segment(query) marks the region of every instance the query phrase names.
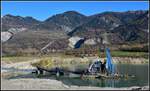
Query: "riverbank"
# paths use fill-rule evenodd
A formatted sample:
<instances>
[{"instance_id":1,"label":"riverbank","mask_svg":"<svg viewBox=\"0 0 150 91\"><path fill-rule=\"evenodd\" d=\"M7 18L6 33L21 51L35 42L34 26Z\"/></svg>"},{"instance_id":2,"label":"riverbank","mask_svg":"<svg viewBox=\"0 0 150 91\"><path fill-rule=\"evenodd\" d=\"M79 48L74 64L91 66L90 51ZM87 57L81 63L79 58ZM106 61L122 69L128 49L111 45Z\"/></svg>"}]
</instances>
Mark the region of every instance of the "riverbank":
<instances>
[{"instance_id":1,"label":"riverbank","mask_svg":"<svg viewBox=\"0 0 150 91\"><path fill-rule=\"evenodd\" d=\"M32 71L34 69L36 69L34 64L37 64L43 67L45 67L46 66L51 68L52 67L56 67L56 66L68 68L69 66L69 69L74 66L78 67L79 66L83 66L87 68L92 61L97 60L97 57L82 57L84 58L78 57L70 57L58 56L52 57L45 56L41 57L2 57L1 62L1 67L8 69L12 69L10 70L17 69L21 69L26 70L30 69ZM149 60L145 58L141 58L125 57L112 57L112 60L114 64L134 64L132 65L148 64L149 62ZM0 71L3 72L8 71L4 69L2 70ZM105 58L99 58L102 60Z\"/></svg>"},{"instance_id":2,"label":"riverbank","mask_svg":"<svg viewBox=\"0 0 150 91\"><path fill-rule=\"evenodd\" d=\"M7 68L5 69L1 69L1 89L4 90L8 90L12 89L17 90L88 90L86 89L91 90L126 90L137 89L141 89L148 90L149 88L148 86L144 86L138 87L140 86L126 87L121 88L103 87L85 86L81 86L71 85L70 86L65 84L61 81L55 80L56 79L33 78L23 78L25 77L20 78L8 79L7 78L18 75L18 73L21 74L27 74L31 72L33 71L31 70L37 69L30 64L38 62L41 60L38 58L34 58L34 59L23 61L18 62L14 62L10 60L9 61L3 60L1 62L1 68ZM91 60L96 57L91 58L93 57L89 58L69 58L75 60L79 59L83 60L80 62L87 62L84 60ZM143 60L145 59L138 59L138 60L136 58L131 59L131 57L130 60L135 60L138 61ZM57 57L53 59L61 59L61 57L59 58ZM125 59L122 58L118 59L118 60L123 60ZM128 58L124 60L129 59L130 58ZM70 59L65 58L68 60ZM116 57L115 60L117 60L117 59ZM16 71L13 70L14 68ZM10 68L11 70L9 70Z\"/></svg>"},{"instance_id":3,"label":"riverbank","mask_svg":"<svg viewBox=\"0 0 150 91\"><path fill-rule=\"evenodd\" d=\"M2 81L1 87L3 87L0 89L5 90L134 90L132 89L136 90L134 89L138 90L136 89L148 90L149 88L149 86L145 86L141 87L137 86L129 87L116 88L108 87L95 87L91 86L93 87L89 86L75 86L73 85L69 86L64 84L60 81L55 80L51 79L43 79L35 78L37 79L27 78L26 79L24 78L20 79L14 79L8 80L4 79L0 80Z\"/></svg>"},{"instance_id":4,"label":"riverbank","mask_svg":"<svg viewBox=\"0 0 150 91\"><path fill-rule=\"evenodd\" d=\"M126 64L148 64L149 60L145 58L140 58L126 57L114 57L112 58L114 63L119 64L125 63Z\"/></svg>"},{"instance_id":5,"label":"riverbank","mask_svg":"<svg viewBox=\"0 0 150 91\"><path fill-rule=\"evenodd\" d=\"M32 65L35 66L39 66L48 68L52 68L58 66L58 67L67 68L72 69L70 68L77 66L75 67L79 66L86 67L86 69L89 65L90 64L94 61L100 59L100 60L104 60L106 58L91 57L44 57L46 58L41 58L41 61L40 61ZM135 64L133 65L138 64L136 65L143 64L148 64L149 62L149 60L145 58L141 58L125 57L112 57L112 62L115 64Z\"/></svg>"}]
</instances>

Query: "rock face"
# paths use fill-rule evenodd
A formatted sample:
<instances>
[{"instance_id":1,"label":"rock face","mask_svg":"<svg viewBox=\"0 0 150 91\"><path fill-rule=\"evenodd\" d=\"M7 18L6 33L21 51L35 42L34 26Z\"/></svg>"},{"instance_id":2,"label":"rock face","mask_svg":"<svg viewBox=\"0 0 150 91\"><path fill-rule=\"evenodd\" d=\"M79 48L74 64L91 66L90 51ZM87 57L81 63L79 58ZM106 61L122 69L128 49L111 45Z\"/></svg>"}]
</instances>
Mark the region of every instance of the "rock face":
<instances>
[{"instance_id":1,"label":"rock face","mask_svg":"<svg viewBox=\"0 0 150 91\"><path fill-rule=\"evenodd\" d=\"M28 29L24 28L9 28L11 29L7 30L13 34L17 34L19 32L26 31Z\"/></svg>"},{"instance_id":2,"label":"rock face","mask_svg":"<svg viewBox=\"0 0 150 91\"><path fill-rule=\"evenodd\" d=\"M84 38L81 38L77 36L73 37L72 36L69 40L69 46L72 48L79 48L82 43L84 43Z\"/></svg>"},{"instance_id":3,"label":"rock face","mask_svg":"<svg viewBox=\"0 0 150 91\"><path fill-rule=\"evenodd\" d=\"M9 30L5 32L1 32L1 41L2 43L7 41L13 37L13 35L26 30L28 29L24 28L10 28Z\"/></svg>"},{"instance_id":4,"label":"rock face","mask_svg":"<svg viewBox=\"0 0 150 91\"><path fill-rule=\"evenodd\" d=\"M97 42L93 39L87 39L84 43L87 45L95 45L96 43Z\"/></svg>"},{"instance_id":5,"label":"rock face","mask_svg":"<svg viewBox=\"0 0 150 91\"><path fill-rule=\"evenodd\" d=\"M1 41L2 43L5 42L10 39L13 35L12 33L8 32L1 32Z\"/></svg>"}]
</instances>

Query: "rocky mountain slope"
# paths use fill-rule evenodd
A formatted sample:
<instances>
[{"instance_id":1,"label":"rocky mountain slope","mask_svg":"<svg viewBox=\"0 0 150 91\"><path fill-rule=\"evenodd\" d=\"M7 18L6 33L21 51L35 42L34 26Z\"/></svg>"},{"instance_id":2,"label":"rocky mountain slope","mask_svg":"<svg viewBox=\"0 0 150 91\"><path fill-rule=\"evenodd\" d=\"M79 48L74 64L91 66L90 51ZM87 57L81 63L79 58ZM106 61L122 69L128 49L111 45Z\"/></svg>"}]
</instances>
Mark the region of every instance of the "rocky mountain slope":
<instances>
[{"instance_id":1,"label":"rocky mountain slope","mask_svg":"<svg viewBox=\"0 0 150 91\"><path fill-rule=\"evenodd\" d=\"M76 28L71 32L69 34L70 36L74 36L76 35L89 38L94 37L101 37L105 32L109 33L109 36L113 41L110 42L115 42L116 40L116 43L120 41L121 42L129 41L132 40L136 42L138 41L140 42L143 41L148 41L146 40L147 39L148 32L148 11L129 11L127 12L106 12L99 14L88 17L90 18L87 22L80 26ZM130 39L131 36L134 39ZM146 38L146 39L143 40L142 38ZM135 37L134 34L134 32L135 33ZM131 35L131 31L132 33ZM141 41L139 40L141 39ZM139 36L136 36L137 35ZM141 37L142 36L144 37Z\"/></svg>"},{"instance_id":2,"label":"rocky mountain slope","mask_svg":"<svg viewBox=\"0 0 150 91\"><path fill-rule=\"evenodd\" d=\"M31 27L40 23L41 22L31 17L27 17L15 16L8 14L6 15L1 18L2 20L2 31L6 31L11 28L25 28L30 29Z\"/></svg>"},{"instance_id":3,"label":"rocky mountain slope","mask_svg":"<svg viewBox=\"0 0 150 91\"><path fill-rule=\"evenodd\" d=\"M138 10L138 11L116 12L105 12L89 16L86 16L75 11L69 11L49 17L49 18L44 21L39 21L31 17L27 17L15 16L9 14L2 17L2 29L3 37L8 33L3 33L4 32L9 32L13 33L13 34L10 39L6 36L7 38L1 38L7 40L7 41L3 43L2 48L5 53L9 52L8 49L14 50L16 51L19 47L22 51L22 49L27 49L32 48L37 50L40 51L40 49L52 41L56 41L55 42L47 48L54 49L66 49L68 46L68 38L75 36L78 36L86 39L87 40L93 41L94 45L98 44L98 43L101 38L103 39L105 43L111 44L138 43L147 43L148 41L148 22L149 18L148 14L148 10ZM92 44L87 42L86 40L85 44Z\"/></svg>"}]
</instances>

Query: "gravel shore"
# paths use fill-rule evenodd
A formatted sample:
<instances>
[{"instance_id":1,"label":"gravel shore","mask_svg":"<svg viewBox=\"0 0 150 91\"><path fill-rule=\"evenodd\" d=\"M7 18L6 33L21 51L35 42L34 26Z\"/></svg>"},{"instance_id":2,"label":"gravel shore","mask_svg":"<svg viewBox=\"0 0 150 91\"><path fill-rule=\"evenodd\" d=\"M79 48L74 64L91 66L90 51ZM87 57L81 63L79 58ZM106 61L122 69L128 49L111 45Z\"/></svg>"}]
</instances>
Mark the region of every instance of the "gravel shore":
<instances>
[{"instance_id":1,"label":"gravel shore","mask_svg":"<svg viewBox=\"0 0 150 91\"><path fill-rule=\"evenodd\" d=\"M138 86L130 87L118 88L114 88L104 87L106 88L98 87L82 86L69 86L64 84L60 81L49 79L40 79L36 78L38 79L26 78L28 79L10 79L12 80L1 79L2 83L1 86L2 88L0 89L5 90L134 90L132 89L136 90L139 89L148 90L149 88L149 86L140 87Z\"/></svg>"}]
</instances>

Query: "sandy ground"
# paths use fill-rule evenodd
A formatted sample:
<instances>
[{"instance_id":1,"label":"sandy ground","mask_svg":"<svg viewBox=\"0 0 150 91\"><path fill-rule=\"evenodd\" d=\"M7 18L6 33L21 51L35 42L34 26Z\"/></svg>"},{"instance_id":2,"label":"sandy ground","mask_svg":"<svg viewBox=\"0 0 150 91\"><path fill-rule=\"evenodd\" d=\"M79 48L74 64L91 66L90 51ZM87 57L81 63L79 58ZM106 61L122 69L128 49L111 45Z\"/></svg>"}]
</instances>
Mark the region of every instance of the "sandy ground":
<instances>
[{"instance_id":1,"label":"sandy ground","mask_svg":"<svg viewBox=\"0 0 150 91\"><path fill-rule=\"evenodd\" d=\"M12 72L7 70L1 69L1 89L4 90L88 90L86 89L91 90L124 90L139 89L139 88L142 89L149 89L149 86L139 87L138 86L126 88L107 88L97 87L81 86L69 86L64 84L60 81L51 79L35 78L26 78L10 79L5 79L5 77L15 72ZM35 68L31 66L31 63L39 61L40 60L28 60L30 61L23 62L13 63L9 63L9 64L3 61L1 63L1 67L6 68L24 69L30 69L34 70Z\"/></svg>"},{"instance_id":2,"label":"sandy ground","mask_svg":"<svg viewBox=\"0 0 150 91\"><path fill-rule=\"evenodd\" d=\"M78 87L80 86L69 86L64 84L60 81L49 79L30 79L32 78L25 79L21 78L23 79L16 79L10 80L2 79L1 89L4 90L12 90L10 89L17 90L129 90L133 89L137 89L141 88L137 86L126 88L112 88L104 87L106 88L96 87L82 86ZM149 87L147 86L143 87L140 89L149 89Z\"/></svg>"},{"instance_id":3,"label":"sandy ground","mask_svg":"<svg viewBox=\"0 0 150 91\"><path fill-rule=\"evenodd\" d=\"M55 90L53 89L58 90L77 90L81 89L80 90L84 89L84 90L88 89L90 90L94 89L97 90L102 89L100 90L105 89L113 89L111 90L116 89L120 90L123 89L121 90L126 89L128 88L103 88L95 87L91 87L81 86L83 87L75 86L69 86L65 85L61 82L56 80L48 79L20 79L8 80L2 79L2 86L1 86L3 90L4 90L8 89L7 90L11 89L18 90L40 90L38 89L47 90L53 90L51 89Z\"/></svg>"}]
</instances>

